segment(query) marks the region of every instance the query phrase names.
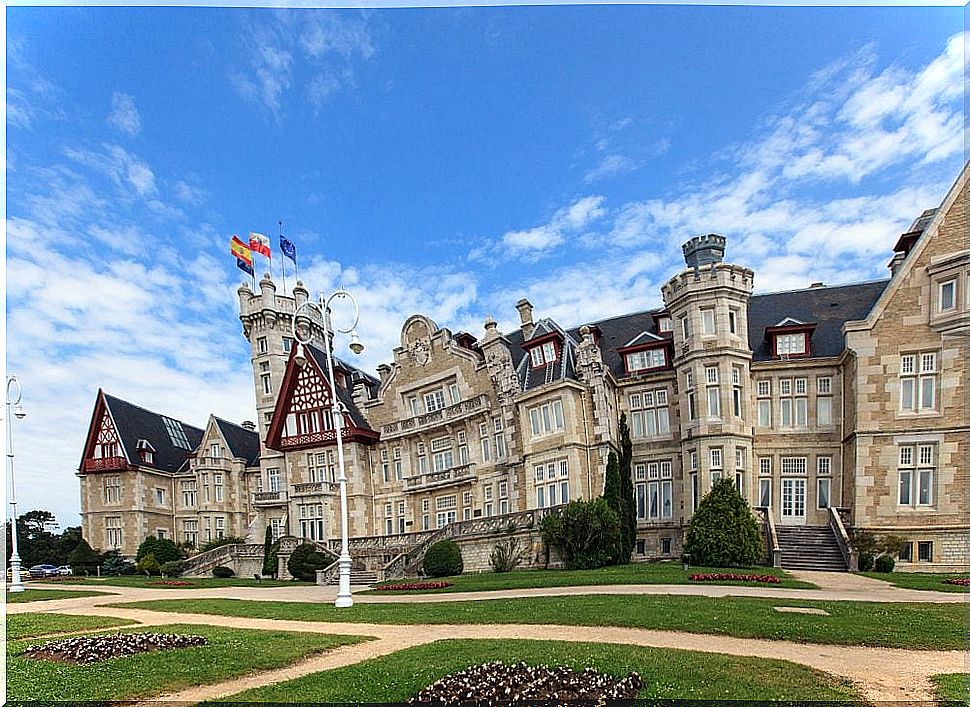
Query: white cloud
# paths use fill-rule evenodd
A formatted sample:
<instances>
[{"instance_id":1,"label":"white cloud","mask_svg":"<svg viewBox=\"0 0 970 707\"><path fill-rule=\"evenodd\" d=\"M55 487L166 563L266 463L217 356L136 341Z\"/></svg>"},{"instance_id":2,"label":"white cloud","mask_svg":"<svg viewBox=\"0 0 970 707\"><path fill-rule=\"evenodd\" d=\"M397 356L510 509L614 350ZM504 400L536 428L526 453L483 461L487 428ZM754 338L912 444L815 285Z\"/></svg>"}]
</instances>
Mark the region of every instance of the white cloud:
<instances>
[{"instance_id":1,"label":"white cloud","mask_svg":"<svg viewBox=\"0 0 970 707\"><path fill-rule=\"evenodd\" d=\"M112 96L112 110L108 117L108 122L119 130L132 137L136 136L141 131L141 119L132 96L121 92L114 92Z\"/></svg>"},{"instance_id":2,"label":"white cloud","mask_svg":"<svg viewBox=\"0 0 970 707\"><path fill-rule=\"evenodd\" d=\"M65 154L77 163L93 168L109 177L116 186L126 191L133 190L137 196L144 198L154 196L157 192L154 173L147 164L118 145L103 144L101 151L84 148L65 148Z\"/></svg>"},{"instance_id":3,"label":"white cloud","mask_svg":"<svg viewBox=\"0 0 970 707\"><path fill-rule=\"evenodd\" d=\"M617 154L612 154L604 156L597 166L587 172L584 177L584 182L588 184L605 178L632 171L636 168L637 164L631 159L625 156Z\"/></svg>"},{"instance_id":4,"label":"white cloud","mask_svg":"<svg viewBox=\"0 0 970 707\"><path fill-rule=\"evenodd\" d=\"M484 261L494 257L503 258L514 257L535 259L541 257L564 243L567 236L580 236L583 230L604 216L606 211L603 205L605 197L597 195L580 198L571 204L557 210L548 223L527 229L508 231L500 238L494 241L486 241L469 254L469 259L475 261Z\"/></svg>"}]
</instances>

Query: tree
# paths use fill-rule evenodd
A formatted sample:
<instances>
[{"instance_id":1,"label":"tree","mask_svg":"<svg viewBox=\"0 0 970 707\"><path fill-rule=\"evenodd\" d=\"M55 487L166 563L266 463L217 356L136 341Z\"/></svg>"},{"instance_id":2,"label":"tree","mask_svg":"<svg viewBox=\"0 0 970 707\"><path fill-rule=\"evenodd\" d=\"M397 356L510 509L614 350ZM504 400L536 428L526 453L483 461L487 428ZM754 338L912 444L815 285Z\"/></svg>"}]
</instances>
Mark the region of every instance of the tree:
<instances>
[{"instance_id":1,"label":"tree","mask_svg":"<svg viewBox=\"0 0 970 707\"><path fill-rule=\"evenodd\" d=\"M689 524L684 552L690 553L692 563L716 567L747 567L757 563L764 558L763 542L756 522L747 503L740 494L731 480L722 478L714 482L711 490L701 501Z\"/></svg>"},{"instance_id":2,"label":"tree","mask_svg":"<svg viewBox=\"0 0 970 707\"><path fill-rule=\"evenodd\" d=\"M629 562L630 551L625 553L627 536L626 517L626 509L627 505L625 501L619 461L615 452L610 451L608 459L603 499L609 508L615 513L617 518L618 542L609 564L625 564Z\"/></svg>"},{"instance_id":3,"label":"tree","mask_svg":"<svg viewBox=\"0 0 970 707\"><path fill-rule=\"evenodd\" d=\"M635 546L637 535L637 524L635 494L632 475L632 441L625 413L621 413L619 422L620 448L619 469L621 484L622 513L620 514L622 547L621 549L620 564L628 564Z\"/></svg>"},{"instance_id":4,"label":"tree","mask_svg":"<svg viewBox=\"0 0 970 707\"><path fill-rule=\"evenodd\" d=\"M273 545L272 528L267 524L265 531L264 538L263 561L262 574L267 575L275 575L276 567L269 567L268 565L271 552Z\"/></svg>"},{"instance_id":5,"label":"tree","mask_svg":"<svg viewBox=\"0 0 970 707\"><path fill-rule=\"evenodd\" d=\"M136 562L142 560L146 555L151 554L155 555L155 560L160 564L171 561L183 559L183 555L174 542L166 538L157 538L153 536L147 536L139 546L136 552Z\"/></svg>"},{"instance_id":6,"label":"tree","mask_svg":"<svg viewBox=\"0 0 970 707\"><path fill-rule=\"evenodd\" d=\"M314 582L316 578L316 570L326 568L332 561L317 550L316 545L305 543L295 548L287 564L287 568L291 575L302 581Z\"/></svg>"},{"instance_id":7,"label":"tree","mask_svg":"<svg viewBox=\"0 0 970 707\"><path fill-rule=\"evenodd\" d=\"M86 540L81 539L77 544L72 552L68 555L68 563L72 568L76 574L85 573L87 574L94 573L101 562L101 558L99 554L90 547Z\"/></svg>"},{"instance_id":8,"label":"tree","mask_svg":"<svg viewBox=\"0 0 970 707\"><path fill-rule=\"evenodd\" d=\"M566 505L558 515L548 515L542 520L541 531L545 545L558 548L568 569L587 569L600 567L610 563L617 556L620 539L620 525L618 516L603 497L588 501L573 501Z\"/></svg>"},{"instance_id":9,"label":"tree","mask_svg":"<svg viewBox=\"0 0 970 707\"><path fill-rule=\"evenodd\" d=\"M436 542L429 547L424 556L422 566L424 572L427 576L434 577L452 576L461 574L464 568L460 547L454 541L446 539Z\"/></svg>"},{"instance_id":10,"label":"tree","mask_svg":"<svg viewBox=\"0 0 970 707\"><path fill-rule=\"evenodd\" d=\"M154 554L154 553L149 552L142 557L136 565L136 569L139 574L159 575L161 572L161 567Z\"/></svg>"}]
</instances>

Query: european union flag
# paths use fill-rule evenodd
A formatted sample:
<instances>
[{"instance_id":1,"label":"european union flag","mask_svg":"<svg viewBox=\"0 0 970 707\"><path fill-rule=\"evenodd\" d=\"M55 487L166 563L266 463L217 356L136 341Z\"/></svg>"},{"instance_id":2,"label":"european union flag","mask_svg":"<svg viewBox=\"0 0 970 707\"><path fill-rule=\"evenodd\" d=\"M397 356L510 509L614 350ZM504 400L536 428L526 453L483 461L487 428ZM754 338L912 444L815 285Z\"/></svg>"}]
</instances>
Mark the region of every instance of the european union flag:
<instances>
[{"instance_id":1,"label":"european union flag","mask_svg":"<svg viewBox=\"0 0 970 707\"><path fill-rule=\"evenodd\" d=\"M296 264L296 249L294 244L281 234L280 237L280 248L283 254L290 259Z\"/></svg>"},{"instance_id":2,"label":"european union flag","mask_svg":"<svg viewBox=\"0 0 970 707\"><path fill-rule=\"evenodd\" d=\"M236 259L238 268L248 273L252 278L254 275L254 270L252 264L242 259L237 257Z\"/></svg>"}]
</instances>

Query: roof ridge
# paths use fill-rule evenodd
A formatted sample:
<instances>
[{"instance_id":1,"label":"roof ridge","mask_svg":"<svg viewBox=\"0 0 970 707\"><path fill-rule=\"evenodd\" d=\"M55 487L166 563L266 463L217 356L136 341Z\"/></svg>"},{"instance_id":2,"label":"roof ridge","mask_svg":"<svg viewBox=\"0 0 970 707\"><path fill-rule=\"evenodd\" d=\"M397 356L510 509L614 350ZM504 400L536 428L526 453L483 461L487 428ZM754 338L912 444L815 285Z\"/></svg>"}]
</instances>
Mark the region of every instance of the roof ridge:
<instances>
[{"instance_id":1,"label":"roof ridge","mask_svg":"<svg viewBox=\"0 0 970 707\"><path fill-rule=\"evenodd\" d=\"M180 419L167 414L154 411L103 391L102 390L104 396L107 398L109 397L113 399L137 409L155 416L164 417L178 422L184 426L186 426L198 431L204 433L204 428L197 427Z\"/></svg>"},{"instance_id":2,"label":"roof ridge","mask_svg":"<svg viewBox=\"0 0 970 707\"><path fill-rule=\"evenodd\" d=\"M752 298L765 296L803 292L826 291L871 285L882 283L888 284L892 278L878 278L857 282L832 285L827 285L775 291L756 293L752 294Z\"/></svg>"}]
</instances>

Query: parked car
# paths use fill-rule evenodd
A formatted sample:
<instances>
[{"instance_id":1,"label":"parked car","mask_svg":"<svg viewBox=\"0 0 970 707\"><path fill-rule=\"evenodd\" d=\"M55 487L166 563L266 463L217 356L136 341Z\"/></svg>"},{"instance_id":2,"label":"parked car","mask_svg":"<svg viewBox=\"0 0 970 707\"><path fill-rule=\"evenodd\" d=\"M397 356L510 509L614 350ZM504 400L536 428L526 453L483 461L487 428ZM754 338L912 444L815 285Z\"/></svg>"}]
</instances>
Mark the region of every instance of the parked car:
<instances>
[{"instance_id":1,"label":"parked car","mask_svg":"<svg viewBox=\"0 0 970 707\"><path fill-rule=\"evenodd\" d=\"M41 578L57 576L58 574L58 567L48 564L33 565L29 570L30 578Z\"/></svg>"},{"instance_id":2,"label":"parked car","mask_svg":"<svg viewBox=\"0 0 970 707\"><path fill-rule=\"evenodd\" d=\"M73 572L72 568L68 565L64 565L57 568L59 576L72 576Z\"/></svg>"}]
</instances>

